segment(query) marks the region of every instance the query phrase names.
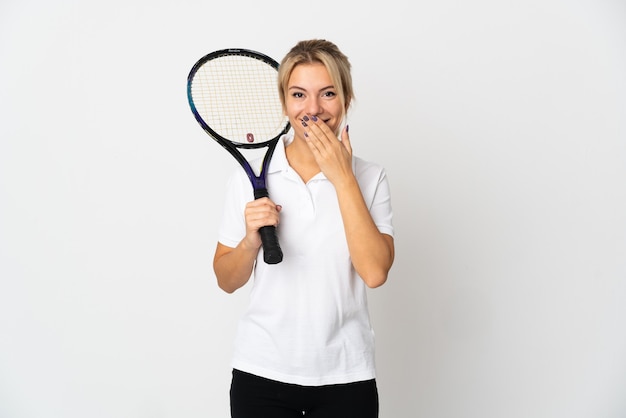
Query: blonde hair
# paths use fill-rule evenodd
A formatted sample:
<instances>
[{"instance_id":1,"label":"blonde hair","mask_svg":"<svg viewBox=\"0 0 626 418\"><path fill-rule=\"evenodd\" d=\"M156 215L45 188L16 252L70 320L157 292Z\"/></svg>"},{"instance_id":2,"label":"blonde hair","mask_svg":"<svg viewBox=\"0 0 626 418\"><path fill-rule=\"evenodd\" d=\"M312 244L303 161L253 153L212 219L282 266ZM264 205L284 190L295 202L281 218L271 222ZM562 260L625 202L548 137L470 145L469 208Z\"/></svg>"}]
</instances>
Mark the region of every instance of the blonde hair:
<instances>
[{"instance_id":1,"label":"blonde hair","mask_svg":"<svg viewBox=\"0 0 626 418\"><path fill-rule=\"evenodd\" d=\"M351 73L351 65L346 55L344 55L334 43L321 39L299 41L286 55L281 62L279 67L278 80L279 95L283 108L285 108L287 88L290 76L295 67L301 64L321 63L325 66L333 83L337 89L337 93L342 105L344 117L354 97Z\"/></svg>"}]
</instances>

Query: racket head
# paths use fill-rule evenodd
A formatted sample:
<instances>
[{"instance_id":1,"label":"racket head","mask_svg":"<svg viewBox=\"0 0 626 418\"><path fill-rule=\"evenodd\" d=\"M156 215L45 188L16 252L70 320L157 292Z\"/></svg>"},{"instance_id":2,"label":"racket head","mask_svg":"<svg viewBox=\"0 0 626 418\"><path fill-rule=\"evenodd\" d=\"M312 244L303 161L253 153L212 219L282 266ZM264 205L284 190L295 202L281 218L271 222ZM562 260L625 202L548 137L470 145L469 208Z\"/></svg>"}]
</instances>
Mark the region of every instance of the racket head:
<instances>
[{"instance_id":1,"label":"racket head","mask_svg":"<svg viewBox=\"0 0 626 418\"><path fill-rule=\"evenodd\" d=\"M288 119L284 113L279 97L277 84L278 62L266 55L249 49L232 48L212 52L199 59L189 73L187 81L187 94L190 107L197 121L210 136L225 147L244 148L252 149L268 146L289 130L290 126Z\"/></svg>"}]
</instances>

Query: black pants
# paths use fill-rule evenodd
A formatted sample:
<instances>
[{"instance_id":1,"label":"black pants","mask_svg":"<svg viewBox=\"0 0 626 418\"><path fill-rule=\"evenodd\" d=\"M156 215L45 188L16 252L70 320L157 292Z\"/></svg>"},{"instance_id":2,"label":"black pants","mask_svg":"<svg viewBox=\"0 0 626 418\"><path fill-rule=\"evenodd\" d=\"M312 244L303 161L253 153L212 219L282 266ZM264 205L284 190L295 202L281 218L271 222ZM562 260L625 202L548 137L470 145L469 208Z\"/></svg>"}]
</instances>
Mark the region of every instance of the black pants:
<instances>
[{"instance_id":1,"label":"black pants","mask_svg":"<svg viewBox=\"0 0 626 418\"><path fill-rule=\"evenodd\" d=\"M355 383L319 386L303 386L283 383L267 379L233 369L233 375L230 393L232 418L303 418L369 418L377 418L379 409L378 393L375 379Z\"/></svg>"}]
</instances>

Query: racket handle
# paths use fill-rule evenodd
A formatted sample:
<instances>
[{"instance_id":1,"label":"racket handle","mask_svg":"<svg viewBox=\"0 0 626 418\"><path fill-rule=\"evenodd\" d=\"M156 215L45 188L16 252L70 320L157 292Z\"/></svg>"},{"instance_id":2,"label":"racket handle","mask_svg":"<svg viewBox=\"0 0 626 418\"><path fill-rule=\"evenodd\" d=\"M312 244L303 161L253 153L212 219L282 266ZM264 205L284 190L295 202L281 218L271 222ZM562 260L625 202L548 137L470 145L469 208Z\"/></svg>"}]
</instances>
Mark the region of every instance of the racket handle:
<instances>
[{"instance_id":1,"label":"racket handle","mask_svg":"<svg viewBox=\"0 0 626 418\"><path fill-rule=\"evenodd\" d=\"M275 226L264 226L259 229L261 239L264 252L264 261L268 264L277 264L281 262L283 258L283 254L279 244ZM266 188L254 189L254 196L256 200L263 197L269 197L268 193Z\"/></svg>"},{"instance_id":2,"label":"racket handle","mask_svg":"<svg viewBox=\"0 0 626 418\"><path fill-rule=\"evenodd\" d=\"M261 236L262 243L264 252L264 261L268 264L277 264L281 262L283 258L283 254L279 244L276 232L276 228L273 226L265 226L260 228L259 232Z\"/></svg>"}]
</instances>

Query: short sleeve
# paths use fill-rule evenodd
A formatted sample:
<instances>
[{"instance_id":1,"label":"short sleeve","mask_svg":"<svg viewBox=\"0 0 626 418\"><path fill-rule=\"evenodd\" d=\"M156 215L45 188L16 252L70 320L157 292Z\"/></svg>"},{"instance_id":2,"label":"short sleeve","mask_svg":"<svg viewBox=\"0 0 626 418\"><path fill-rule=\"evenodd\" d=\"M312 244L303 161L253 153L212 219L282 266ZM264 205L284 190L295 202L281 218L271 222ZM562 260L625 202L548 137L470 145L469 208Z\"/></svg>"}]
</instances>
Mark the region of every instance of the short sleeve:
<instances>
[{"instance_id":1,"label":"short sleeve","mask_svg":"<svg viewBox=\"0 0 626 418\"><path fill-rule=\"evenodd\" d=\"M239 168L233 172L226 182L226 191L222 216L218 232L218 241L224 245L233 248L237 246L244 237L246 232L244 212L246 204L253 199L252 188L250 183L246 176L244 171Z\"/></svg>"},{"instance_id":2,"label":"short sleeve","mask_svg":"<svg viewBox=\"0 0 626 418\"><path fill-rule=\"evenodd\" d=\"M394 236L393 217L390 188L386 172L383 167L373 163L367 162L357 158L355 161L355 173L359 182L360 188L373 220L380 232L389 235Z\"/></svg>"}]
</instances>

